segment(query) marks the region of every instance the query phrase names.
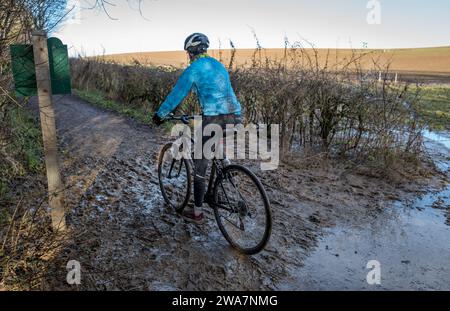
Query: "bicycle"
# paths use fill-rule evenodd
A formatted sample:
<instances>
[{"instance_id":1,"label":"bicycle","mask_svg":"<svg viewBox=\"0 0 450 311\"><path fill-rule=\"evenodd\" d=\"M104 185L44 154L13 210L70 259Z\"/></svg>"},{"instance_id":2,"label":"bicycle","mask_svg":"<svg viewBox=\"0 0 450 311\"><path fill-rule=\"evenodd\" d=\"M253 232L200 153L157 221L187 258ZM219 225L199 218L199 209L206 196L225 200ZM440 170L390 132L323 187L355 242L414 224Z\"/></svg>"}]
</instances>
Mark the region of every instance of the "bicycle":
<instances>
[{"instance_id":1,"label":"bicycle","mask_svg":"<svg viewBox=\"0 0 450 311\"><path fill-rule=\"evenodd\" d=\"M271 235L272 220L270 204L263 186L258 177L247 168L241 165L235 164L224 165L223 161L213 157L212 163L204 201L213 209L216 221L221 232L230 245L240 252L249 255L255 254L264 249ZM192 186L192 175L194 164L191 157L183 157L177 160L176 153L182 151L172 142L168 142L161 150L158 161L158 173L159 183L164 201L178 213L182 212L189 202ZM174 120L189 124L189 120L193 120L195 116L175 116L171 115L165 120ZM194 140L191 136L191 142L195 144ZM256 233L250 232L254 228ZM251 241L245 240L249 236Z\"/></svg>"}]
</instances>

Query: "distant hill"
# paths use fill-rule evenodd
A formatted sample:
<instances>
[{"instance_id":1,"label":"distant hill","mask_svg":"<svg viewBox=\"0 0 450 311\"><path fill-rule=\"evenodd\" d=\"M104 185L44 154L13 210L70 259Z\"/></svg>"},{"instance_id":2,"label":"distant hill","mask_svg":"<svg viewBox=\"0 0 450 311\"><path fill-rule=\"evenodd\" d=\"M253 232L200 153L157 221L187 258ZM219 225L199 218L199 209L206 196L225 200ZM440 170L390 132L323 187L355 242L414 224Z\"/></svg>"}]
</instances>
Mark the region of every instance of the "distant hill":
<instances>
[{"instance_id":1,"label":"distant hill","mask_svg":"<svg viewBox=\"0 0 450 311\"><path fill-rule=\"evenodd\" d=\"M361 54L366 54L362 58L363 67L370 68L373 66L373 59L378 59L380 63L384 65L390 63L390 70L394 72L410 72L438 75L450 75L450 47L437 47L433 48L396 49L382 50L366 50L334 49L317 49L319 63L324 64L328 56L328 62L329 66L333 66L336 62L343 63L351 57L352 53ZM145 52L107 55L103 56L103 58L124 64L130 64L136 61L142 64L149 64L159 66L168 66L183 67L188 64L188 59L184 51L169 51L165 52ZM240 65L249 64L255 52L254 49L241 49L236 50L235 63ZM261 57L272 59L282 59L285 52L285 49L265 49L261 51ZM210 55L222 60L226 65L230 60L231 50L211 50ZM314 55L313 49L304 49L303 51L310 56Z\"/></svg>"}]
</instances>

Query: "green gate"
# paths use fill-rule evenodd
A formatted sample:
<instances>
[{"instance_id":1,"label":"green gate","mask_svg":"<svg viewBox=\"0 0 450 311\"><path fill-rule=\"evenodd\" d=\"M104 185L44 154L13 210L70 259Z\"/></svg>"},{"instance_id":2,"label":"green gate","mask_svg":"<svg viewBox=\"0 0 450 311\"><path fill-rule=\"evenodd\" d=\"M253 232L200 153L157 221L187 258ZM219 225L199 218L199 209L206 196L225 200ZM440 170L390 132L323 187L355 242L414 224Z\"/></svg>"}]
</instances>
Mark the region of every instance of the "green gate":
<instances>
[{"instance_id":1,"label":"green gate","mask_svg":"<svg viewBox=\"0 0 450 311\"><path fill-rule=\"evenodd\" d=\"M13 45L10 47L12 63L12 68L15 84L15 88L17 96L28 96L37 95L35 67L32 45ZM52 91L52 95L65 94L71 94L71 89L70 70L68 57L67 46L62 43L58 38L52 37L47 40L50 72Z\"/></svg>"}]
</instances>

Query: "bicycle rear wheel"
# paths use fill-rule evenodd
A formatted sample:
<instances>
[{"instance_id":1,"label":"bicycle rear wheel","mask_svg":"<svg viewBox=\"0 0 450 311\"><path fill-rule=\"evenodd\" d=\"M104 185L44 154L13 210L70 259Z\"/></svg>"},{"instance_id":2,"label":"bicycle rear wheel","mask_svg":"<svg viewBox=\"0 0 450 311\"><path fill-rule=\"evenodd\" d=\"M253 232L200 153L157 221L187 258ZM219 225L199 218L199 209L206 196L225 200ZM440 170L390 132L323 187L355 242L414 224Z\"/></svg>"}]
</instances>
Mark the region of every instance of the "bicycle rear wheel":
<instances>
[{"instance_id":1,"label":"bicycle rear wheel","mask_svg":"<svg viewBox=\"0 0 450 311\"><path fill-rule=\"evenodd\" d=\"M192 170L188 160L183 158L178 160L174 157L178 151L173 149L176 147L171 143L167 143L162 149L159 156L158 165L158 173L159 183L162 195L167 204L174 208L177 212L181 212L189 202L191 191Z\"/></svg>"},{"instance_id":2,"label":"bicycle rear wheel","mask_svg":"<svg viewBox=\"0 0 450 311\"><path fill-rule=\"evenodd\" d=\"M242 253L251 255L260 252L266 245L270 237L272 224L270 205L267 195L259 179L248 169L240 165L229 165L222 170L222 174L219 175L215 182L213 193L214 197L213 209L220 230L228 242L235 248Z\"/></svg>"}]
</instances>

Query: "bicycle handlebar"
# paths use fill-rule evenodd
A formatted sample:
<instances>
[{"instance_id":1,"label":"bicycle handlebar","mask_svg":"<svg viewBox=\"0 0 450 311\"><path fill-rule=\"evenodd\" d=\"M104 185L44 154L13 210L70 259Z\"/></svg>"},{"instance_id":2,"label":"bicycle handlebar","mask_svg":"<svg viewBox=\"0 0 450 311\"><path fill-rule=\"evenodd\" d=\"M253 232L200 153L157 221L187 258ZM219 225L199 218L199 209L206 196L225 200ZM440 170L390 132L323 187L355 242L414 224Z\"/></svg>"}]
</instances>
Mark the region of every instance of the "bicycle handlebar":
<instances>
[{"instance_id":1,"label":"bicycle handlebar","mask_svg":"<svg viewBox=\"0 0 450 311\"><path fill-rule=\"evenodd\" d=\"M180 121L185 124L189 124L189 120L193 120L194 118L194 116L183 115L181 116L175 116L172 114L171 114L166 118L164 119L169 120L175 120Z\"/></svg>"}]
</instances>

